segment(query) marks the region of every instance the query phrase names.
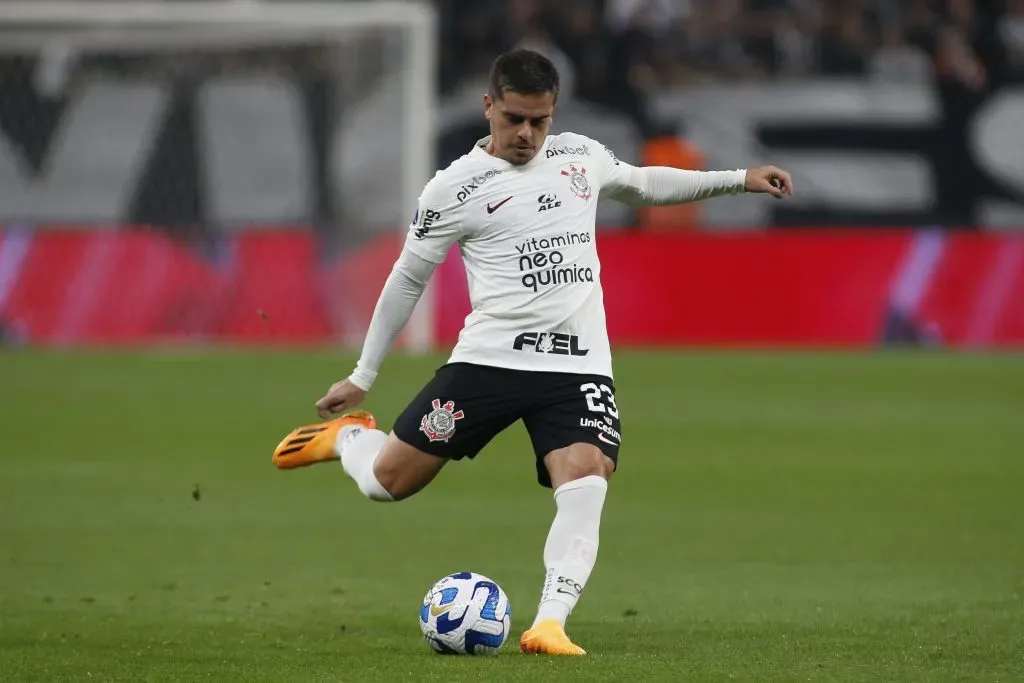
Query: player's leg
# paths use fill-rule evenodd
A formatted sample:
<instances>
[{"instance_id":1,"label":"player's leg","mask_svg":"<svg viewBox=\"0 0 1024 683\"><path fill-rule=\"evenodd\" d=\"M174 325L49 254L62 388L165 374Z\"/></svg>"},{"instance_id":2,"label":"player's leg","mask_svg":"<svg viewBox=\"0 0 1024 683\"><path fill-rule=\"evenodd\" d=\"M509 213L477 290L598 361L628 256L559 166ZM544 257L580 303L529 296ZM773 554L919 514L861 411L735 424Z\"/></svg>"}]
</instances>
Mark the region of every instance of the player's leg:
<instances>
[{"instance_id":1,"label":"player's leg","mask_svg":"<svg viewBox=\"0 0 1024 683\"><path fill-rule=\"evenodd\" d=\"M540 484L553 488L556 511L544 548L545 578L536 617L531 628L522 635L521 646L522 651L550 654L585 654L584 650L571 642L564 630L566 621L576 605L596 563L599 544L600 523L610 477L616 468L621 429L611 381L598 379L598 382L577 381L570 392L558 391L559 400L554 400L526 421L539 456L537 471ZM597 419L590 416L600 412Z\"/></svg>"},{"instance_id":2,"label":"player's leg","mask_svg":"<svg viewBox=\"0 0 1024 683\"><path fill-rule=\"evenodd\" d=\"M273 456L274 464L281 469L291 469L339 459L345 471L369 499L380 501L397 501L408 497L424 488L437 474L448 460L420 450L401 440L393 433L389 435L377 429L375 419L368 411L357 410L328 422L299 427L286 437L275 450Z\"/></svg>"},{"instance_id":3,"label":"player's leg","mask_svg":"<svg viewBox=\"0 0 1024 683\"><path fill-rule=\"evenodd\" d=\"M420 491L432 481L448 461L444 458L422 451L403 441L393 432L387 435L378 430L364 430L353 426L348 433L343 429L340 435L337 450L344 469L357 485L362 493L372 500L383 502L399 501L409 497Z\"/></svg>"},{"instance_id":4,"label":"player's leg","mask_svg":"<svg viewBox=\"0 0 1024 683\"><path fill-rule=\"evenodd\" d=\"M503 387L507 372L465 364L453 364L442 367L399 416L390 435L378 430L374 417L365 411L356 411L330 422L298 428L282 441L274 453L274 462L279 468L290 469L338 459L364 495L375 501L397 501L411 496L429 484L449 460L474 457L493 437L517 418L514 392Z\"/></svg>"},{"instance_id":5,"label":"player's leg","mask_svg":"<svg viewBox=\"0 0 1024 683\"><path fill-rule=\"evenodd\" d=\"M532 626L522 635L521 651L546 654L583 655L585 651L569 639L565 632L565 623L579 600L597 560L601 517L608 487L608 480L615 468L615 463L597 447L588 443L578 443L549 452L542 460L549 473L556 506L556 513L547 537L543 554L545 576L537 612Z\"/></svg>"}]
</instances>

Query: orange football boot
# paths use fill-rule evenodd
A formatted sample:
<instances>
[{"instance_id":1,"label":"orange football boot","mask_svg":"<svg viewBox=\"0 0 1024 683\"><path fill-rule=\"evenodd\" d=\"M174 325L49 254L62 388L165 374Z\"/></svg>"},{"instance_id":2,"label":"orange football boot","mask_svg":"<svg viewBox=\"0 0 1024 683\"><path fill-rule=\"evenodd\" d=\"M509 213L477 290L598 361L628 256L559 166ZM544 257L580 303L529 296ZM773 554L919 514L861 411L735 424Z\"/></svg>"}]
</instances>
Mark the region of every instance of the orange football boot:
<instances>
[{"instance_id":1,"label":"orange football boot","mask_svg":"<svg viewBox=\"0 0 1024 683\"><path fill-rule=\"evenodd\" d=\"M520 649L522 653L577 656L586 655L585 650L570 641L561 624L555 619L542 621L523 633L520 642Z\"/></svg>"},{"instance_id":2,"label":"orange football boot","mask_svg":"<svg viewBox=\"0 0 1024 683\"><path fill-rule=\"evenodd\" d=\"M367 429L376 429L376 421L372 414L364 410L354 410L340 417L327 422L299 427L284 438L274 451L272 459L275 466L280 469L290 469L308 466L337 459L334 449L337 436L341 428L350 425L357 425Z\"/></svg>"}]
</instances>

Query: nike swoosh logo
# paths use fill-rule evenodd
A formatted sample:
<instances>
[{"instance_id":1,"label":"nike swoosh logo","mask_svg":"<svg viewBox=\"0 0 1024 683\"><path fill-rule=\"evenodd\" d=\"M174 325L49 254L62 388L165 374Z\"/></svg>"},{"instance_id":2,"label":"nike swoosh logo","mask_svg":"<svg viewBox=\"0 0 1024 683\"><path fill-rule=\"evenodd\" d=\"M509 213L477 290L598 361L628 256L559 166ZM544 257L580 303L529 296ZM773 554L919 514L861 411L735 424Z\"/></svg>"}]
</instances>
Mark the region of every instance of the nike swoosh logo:
<instances>
[{"instance_id":1,"label":"nike swoosh logo","mask_svg":"<svg viewBox=\"0 0 1024 683\"><path fill-rule=\"evenodd\" d=\"M557 592L569 595L574 597L578 597L579 595L577 592L565 589L565 588L560 587L555 591Z\"/></svg>"},{"instance_id":2,"label":"nike swoosh logo","mask_svg":"<svg viewBox=\"0 0 1024 683\"><path fill-rule=\"evenodd\" d=\"M492 214L508 201L514 197L510 196L493 205L488 203L487 207L487 213Z\"/></svg>"},{"instance_id":3,"label":"nike swoosh logo","mask_svg":"<svg viewBox=\"0 0 1024 683\"><path fill-rule=\"evenodd\" d=\"M431 605L430 610L431 615L435 617L445 614L452 608L452 605L443 606L439 606Z\"/></svg>"},{"instance_id":4,"label":"nike swoosh logo","mask_svg":"<svg viewBox=\"0 0 1024 683\"><path fill-rule=\"evenodd\" d=\"M615 446L620 446L620 444L613 441L607 437L602 433L597 434L598 439L610 445Z\"/></svg>"},{"instance_id":5,"label":"nike swoosh logo","mask_svg":"<svg viewBox=\"0 0 1024 683\"><path fill-rule=\"evenodd\" d=\"M445 614L456 605L430 605L430 612L431 616L440 616L441 614Z\"/></svg>"}]
</instances>

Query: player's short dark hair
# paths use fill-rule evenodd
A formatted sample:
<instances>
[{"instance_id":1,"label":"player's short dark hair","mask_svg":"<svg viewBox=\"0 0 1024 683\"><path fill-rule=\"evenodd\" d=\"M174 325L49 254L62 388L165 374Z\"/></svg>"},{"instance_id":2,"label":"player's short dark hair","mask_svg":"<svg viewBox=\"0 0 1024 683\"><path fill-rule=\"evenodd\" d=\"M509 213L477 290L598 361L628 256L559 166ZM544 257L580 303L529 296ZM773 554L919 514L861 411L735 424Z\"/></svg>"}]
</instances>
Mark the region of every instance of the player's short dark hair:
<instances>
[{"instance_id":1,"label":"player's short dark hair","mask_svg":"<svg viewBox=\"0 0 1024 683\"><path fill-rule=\"evenodd\" d=\"M526 49L516 49L499 56L492 64L489 80L489 94L494 99L501 99L506 91L526 95L533 95L551 92L557 96L559 87L559 77L556 67L548 58L537 52Z\"/></svg>"}]
</instances>

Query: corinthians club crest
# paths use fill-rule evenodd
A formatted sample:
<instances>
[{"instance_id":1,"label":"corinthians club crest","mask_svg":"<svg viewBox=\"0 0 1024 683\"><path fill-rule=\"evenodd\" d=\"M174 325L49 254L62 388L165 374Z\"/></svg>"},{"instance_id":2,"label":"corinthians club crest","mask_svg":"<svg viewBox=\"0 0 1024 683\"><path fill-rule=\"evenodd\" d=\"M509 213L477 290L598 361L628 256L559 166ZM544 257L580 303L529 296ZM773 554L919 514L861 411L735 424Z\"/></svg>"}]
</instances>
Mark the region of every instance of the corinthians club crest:
<instances>
[{"instance_id":1,"label":"corinthians club crest","mask_svg":"<svg viewBox=\"0 0 1024 683\"><path fill-rule=\"evenodd\" d=\"M440 441L447 442L454 433L456 428L455 422L464 418L463 410L454 411L455 406L453 401L448 401L442 405L440 399L433 399L432 404L433 410L424 416L421 421L420 429L428 438L430 442Z\"/></svg>"},{"instance_id":2,"label":"corinthians club crest","mask_svg":"<svg viewBox=\"0 0 1024 683\"><path fill-rule=\"evenodd\" d=\"M569 177L570 185L570 190L578 197L584 200L588 200L592 194L590 185L586 175L587 172L585 167L576 167L575 164L568 164L568 171L564 167L561 171L561 175Z\"/></svg>"}]
</instances>

